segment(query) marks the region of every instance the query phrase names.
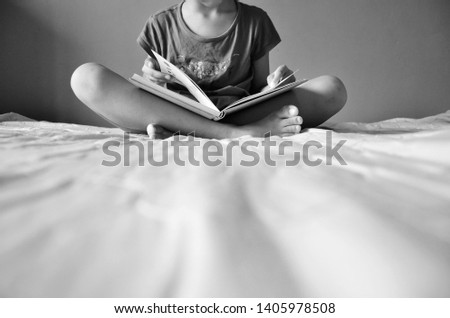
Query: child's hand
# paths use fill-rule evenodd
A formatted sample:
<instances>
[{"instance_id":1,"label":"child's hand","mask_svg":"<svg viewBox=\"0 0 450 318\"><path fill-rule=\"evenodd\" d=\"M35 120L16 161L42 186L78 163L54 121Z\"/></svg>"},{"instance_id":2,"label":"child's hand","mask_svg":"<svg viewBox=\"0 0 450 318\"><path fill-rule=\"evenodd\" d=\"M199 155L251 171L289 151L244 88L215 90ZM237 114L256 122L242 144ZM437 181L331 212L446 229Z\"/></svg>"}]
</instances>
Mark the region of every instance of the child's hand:
<instances>
[{"instance_id":1,"label":"child's hand","mask_svg":"<svg viewBox=\"0 0 450 318\"><path fill-rule=\"evenodd\" d=\"M156 60L149 56L148 56L144 63L144 65L142 69L143 75L143 77L157 84L158 85L163 86L168 83L173 83L175 79L171 76L167 74L165 74L159 71L158 64Z\"/></svg>"},{"instance_id":2,"label":"child's hand","mask_svg":"<svg viewBox=\"0 0 450 318\"><path fill-rule=\"evenodd\" d=\"M267 83L269 88L273 88L274 87L284 79L288 77L289 75L293 74L293 71L289 69L286 65L282 65L277 68L274 72L267 77ZM291 76L290 78L286 80L285 84L291 83L295 81L295 76Z\"/></svg>"}]
</instances>

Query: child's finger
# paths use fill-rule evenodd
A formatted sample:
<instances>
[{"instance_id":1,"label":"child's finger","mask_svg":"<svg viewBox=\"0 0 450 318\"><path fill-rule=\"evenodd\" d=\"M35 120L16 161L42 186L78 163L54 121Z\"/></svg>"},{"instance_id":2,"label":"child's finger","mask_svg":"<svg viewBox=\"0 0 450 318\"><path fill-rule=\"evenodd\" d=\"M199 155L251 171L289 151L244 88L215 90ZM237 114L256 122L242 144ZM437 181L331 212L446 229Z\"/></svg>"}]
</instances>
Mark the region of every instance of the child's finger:
<instances>
[{"instance_id":1,"label":"child's finger","mask_svg":"<svg viewBox=\"0 0 450 318\"><path fill-rule=\"evenodd\" d=\"M267 79L268 86L272 88L279 84L283 79L287 77L293 73L286 65L280 65L272 74L271 73Z\"/></svg>"},{"instance_id":2,"label":"child's finger","mask_svg":"<svg viewBox=\"0 0 450 318\"><path fill-rule=\"evenodd\" d=\"M170 75L166 74L163 73L154 69L147 67L149 66L144 65L144 66L142 69L143 74L144 74L152 78L160 80L170 81L172 78Z\"/></svg>"},{"instance_id":3,"label":"child's finger","mask_svg":"<svg viewBox=\"0 0 450 318\"><path fill-rule=\"evenodd\" d=\"M151 76L156 79L160 81L167 82L168 82L172 81L172 77L170 75L162 73L158 71L152 70L150 73Z\"/></svg>"},{"instance_id":4,"label":"child's finger","mask_svg":"<svg viewBox=\"0 0 450 318\"><path fill-rule=\"evenodd\" d=\"M276 70L279 72L280 76L280 81L285 78L292 74L293 72L293 71L289 69L286 65L282 65Z\"/></svg>"},{"instance_id":5,"label":"child's finger","mask_svg":"<svg viewBox=\"0 0 450 318\"><path fill-rule=\"evenodd\" d=\"M142 73L147 74L153 74L154 72L158 72L155 69L151 68L146 65L145 64L142 68Z\"/></svg>"},{"instance_id":6,"label":"child's finger","mask_svg":"<svg viewBox=\"0 0 450 318\"><path fill-rule=\"evenodd\" d=\"M276 86L281 80L283 75L282 74L278 68L277 70L268 76L267 80L268 86L272 88Z\"/></svg>"},{"instance_id":7,"label":"child's finger","mask_svg":"<svg viewBox=\"0 0 450 318\"><path fill-rule=\"evenodd\" d=\"M167 83L171 83L174 81L172 77L170 75L161 73L161 72L153 70L148 69L147 68L145 72L143 72L144 78L145 78L159 85L163 85Z\"/></svg>"},{"instance_id":8,"label":"child's finger","mask_svg":"<svg viewBox=\"0 0 450 318\"><path fill-rule=\"evenodd\" d=\"M159 70L158 64L156 60L149 56L148 56L145 61L144 66L148 66L147 67L152 69Z\"/></svg>"},{"instance_id":9,"label":"child's finger","mask_svg":"<svg viewBox=\"0 0 450 318\"><path fill-rule=\"evenodd\" d=\"M284 65L280 66L279 66L274 73L273 84L274 86L278 84L284 77L286 72L286 66Z\"/></svg>"},{"instance_id":10,"label":"child's finger","mask_svg":"<svg viewBox=\"0 0 450 318\"><path fill-rule=\"evenodd\" d=\"M168 83L166 82L168 81L162 81L156 78L152 77L148 75L144 75L144 79L145 78L150 81L158 85L163 86Z\"/></svg>"},{"instance_id":11,"label":"child's finger","mask_svg":"<svg viewBox=\"0 0 450 318\"><path fill-rule=\"evenodd\" d=\"M155 69L156 68L151 67L147 64L144 64L143 68L142 66L142 72L145 73L151 73L156 72L161 73L160 71Z\"/></svg>"},{"instance_id":12,"label":"child's finger","mask_svg":"<svg viewBox=\"0 0 450 318\"><path fill-rule=\"evenodd\" d=\"M270 88L275 87L278 82L277 76L275 71L274 73L271 73L267 78L267 83Z\"/></svg>"}]
</instances>

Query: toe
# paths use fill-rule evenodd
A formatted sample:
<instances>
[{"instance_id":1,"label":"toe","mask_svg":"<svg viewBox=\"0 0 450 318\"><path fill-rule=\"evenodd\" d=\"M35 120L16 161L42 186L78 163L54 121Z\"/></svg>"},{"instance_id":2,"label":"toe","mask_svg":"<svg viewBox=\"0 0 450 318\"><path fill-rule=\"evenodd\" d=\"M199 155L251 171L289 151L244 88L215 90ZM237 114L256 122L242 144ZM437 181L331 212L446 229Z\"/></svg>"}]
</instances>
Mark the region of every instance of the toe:
<instances>
[{"instance_id":1,"label":"toe","mask_svg":"<svg viewBox=\"0 0 450 318\"><path fill-rule=\"evenodd\" d=\"M155 129L155 125L151 124L148 125L146 130L149 135L154 134Z\"/></svg>"},{"instance_id":2,"label":"toe","mask_svg":"<svg viewBox=\"0 0 450 318\"><path fill-rule=\"evenodd\" d=\"M153 124L149 124L147 127L147 133L150 139L165 139L173 135L173 133L161 126Z\"/></svg>"},{"instance_id":3,"label":"toe","mask_svg":"<svg viewBox=\"0 0 450 318\"><path fill-rule=\"evenodd\" d=\"M147 127L147 133L151 138L155 136L157 134L158 126L153 124L149 124Z\"/></svg>"},{"instance_id":4,"label":"toe","mask_svg":"<svg viewBox=\"0 0 450 318\"><path fill-rule=\"evenodd\" d=\"M284 127L283 130L284 133L291 133L295 134L300 133L301 129L301 126L299 125L289 125L291 126Z\"/></svg>"},{"instance_id":5,"label":"toe","mask_svg":"<svg viewBox=\"0 0 450 318\"><path fill-rule=\"evenodd\" d=\"M297 107L292 105L287 105L289 106L284 106L278 113L279 117L282 118L288 118L298 116L298 114L299 112Z\"/></svg>"},{"instance_id":6,"label":"toe","mask_svg":"<svg viewBox=\"0 0 450 318\"><path fill-rule=\"evenodd\" d=\"M298 116L294 116L294 117L287 118L282 120L281 123L282 127L285 127L293 125L300 125L304 122L303 121L302 117Z\"/></svg>"}]
</instances>

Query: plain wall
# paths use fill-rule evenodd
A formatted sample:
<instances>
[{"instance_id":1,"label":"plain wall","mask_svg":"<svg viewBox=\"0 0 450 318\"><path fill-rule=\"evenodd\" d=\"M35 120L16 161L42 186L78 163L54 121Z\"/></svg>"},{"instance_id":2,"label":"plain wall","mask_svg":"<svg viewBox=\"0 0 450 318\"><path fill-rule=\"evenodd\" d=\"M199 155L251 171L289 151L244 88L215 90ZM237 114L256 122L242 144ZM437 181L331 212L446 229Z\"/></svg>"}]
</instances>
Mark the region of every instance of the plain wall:
<instances>
[{"instance_id":1,"label":"plain wall","mask_svg":"<svg viewBox=\"0 0 450 318\"><path fill-rule=\"evenodd\" d=\"M345 83L349 93L348 105L331 121L358 121L367 122L397 117L422 117L443 112L450 108L450 0L249 0L244 2L262 7L269 13L284 41L271 53L272 69L281 64L301 69L298 77L313 77L324 74L338 75ZM13 111L35 119L101 125L108 125L79 102L70 91L70 75L78 65L90 61L101 63L127 77L140 70L145 54L136 43L136 37L150 14L178 1L118 0L2 0L0 7L0 113Z\"/></svg>"}]
</instances>

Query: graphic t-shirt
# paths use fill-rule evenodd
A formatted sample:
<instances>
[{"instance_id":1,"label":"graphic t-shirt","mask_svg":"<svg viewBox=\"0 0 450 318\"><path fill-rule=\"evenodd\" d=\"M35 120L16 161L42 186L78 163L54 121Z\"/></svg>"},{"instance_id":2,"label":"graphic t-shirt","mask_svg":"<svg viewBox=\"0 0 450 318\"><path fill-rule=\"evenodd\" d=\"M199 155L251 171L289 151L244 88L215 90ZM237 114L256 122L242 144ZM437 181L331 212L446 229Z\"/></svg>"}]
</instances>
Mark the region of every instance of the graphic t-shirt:
<instances>
[{"instance_id":1,"label":"graphic t-shirt","mask_svg":"<svg viewBox=\"0 0 450 318\"><path fill-rule=\"evenodd\" d=\"M271 50L280 42L280 38L272 22L264 10L256 7L237 2L237 14L230 28L223 34L217 37L211 38L202 37L190 30L183 19L181 11L183 3L178 4L157 13L150 17L138 38L138 42L149 55L154 50L189 75L205 92L216 105L220 109L241 98L249 95L253 74L252 64ZM189 94L182 86L175 84L169 84L168 88L184 94Z\"/></svg>"}]
</instances>

